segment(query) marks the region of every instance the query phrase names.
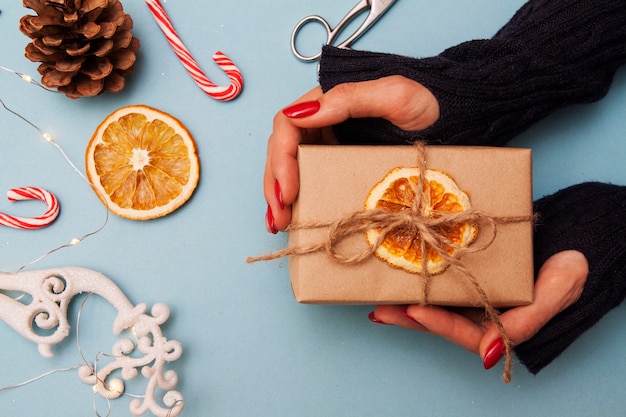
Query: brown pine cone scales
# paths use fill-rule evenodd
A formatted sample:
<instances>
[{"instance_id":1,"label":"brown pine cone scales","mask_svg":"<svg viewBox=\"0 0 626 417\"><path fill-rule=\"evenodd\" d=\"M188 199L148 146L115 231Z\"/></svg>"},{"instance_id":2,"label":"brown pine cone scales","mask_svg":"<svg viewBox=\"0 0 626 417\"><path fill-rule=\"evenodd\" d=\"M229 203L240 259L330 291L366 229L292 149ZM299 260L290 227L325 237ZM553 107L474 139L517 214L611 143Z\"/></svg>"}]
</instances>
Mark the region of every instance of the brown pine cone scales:
<instances>
[{"instance_id":1,"label":"brown pine cone scales","mask_svg":"<svg viewBox=\"0 0 626 417\"><path fill-rule=\"evenodd\" d=\"M123 89L125 82L124 76L132 72L140 43L131 33L133 22L131 16L124 13L123 7L119 0L23 0L24 7L34 10L38 16L26 15L20 21L20 31L33 40L25 49L26 58L34 62L42 62L37 71L42 75L42 84L50 88L55 88L72 98L98 95L107 91L118 92Z\"/></svg>"}]
</instances>

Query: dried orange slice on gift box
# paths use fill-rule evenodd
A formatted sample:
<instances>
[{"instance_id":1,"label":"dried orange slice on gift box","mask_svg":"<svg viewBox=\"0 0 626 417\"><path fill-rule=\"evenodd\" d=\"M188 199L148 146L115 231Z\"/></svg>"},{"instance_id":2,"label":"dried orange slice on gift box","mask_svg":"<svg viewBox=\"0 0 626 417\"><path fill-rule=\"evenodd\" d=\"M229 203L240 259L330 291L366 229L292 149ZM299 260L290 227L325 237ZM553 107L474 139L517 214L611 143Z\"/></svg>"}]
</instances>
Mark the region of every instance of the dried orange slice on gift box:
<instances>
[{"instance_id":1,"label":"dried orange slice on gift box","mask_svg":"<svg viewBox=\"0 0 626 417\"><path fill-rule=\"evenodd\" d=\"M118 109L104 119L93 134L86 151L86 169L88 177L97 195L110 210L119 216L135 220L148 220L166 215L183 205L193 194L199 179L199 163L195 141L182 123L172 116L162 111L143 105L132 105Z\"/></svg>"},{"instance_id":2,"label":"dried orange slice on gift box","mask_svg":"<svg viewBox=\"0 0 626 417\"><path fill-rule=\"evenodd\" d=\"M418 192L419 169L415 167L398 167L389 171L385 177L371 189L366 199L365 209L382 209L390 211L411 211ZM428 169L425 172L424 191L427 198L420 209L421 215L425 217L441 216L441 213L458 213L471 209L469 197L448 174L438 170ZM422 263L421 237L407 227L400 227L389 232L375 253L378 258L385 261L390 265L414 273L421 274L423 270ZM475 240L478 230L477 225L470 223L462 223L457 225L443 227L438 231L458 247L466 247ZM430 275L439 274L447 268L448 264L436 250L427 245L427 269ZM373 245L380 234L380 230L370 229L366 235L369 244ZM445 250L452 256L456 249L448 245Z\"/></svg>"}]
</instances>

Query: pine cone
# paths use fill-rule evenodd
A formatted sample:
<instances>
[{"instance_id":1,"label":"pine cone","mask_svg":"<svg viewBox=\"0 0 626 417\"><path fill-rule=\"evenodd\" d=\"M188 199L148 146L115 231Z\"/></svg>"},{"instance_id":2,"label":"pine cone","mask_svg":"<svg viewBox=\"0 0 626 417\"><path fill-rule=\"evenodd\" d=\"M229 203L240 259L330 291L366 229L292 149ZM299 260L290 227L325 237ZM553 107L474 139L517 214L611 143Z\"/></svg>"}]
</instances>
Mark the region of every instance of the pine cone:
<instances>
[{"instance_id":1,"label":"pine cone","mask_svg":"<svg viewBox=\"0 0 626 417\"><path fill-rule=\"evenodd\" d=\"M106 91L115 92L122 90L125 84L124 76L133 71L139 42L131 33L133 22L129 14L124 14L122 4L117 0L23 0L23 6L36 11L37 16L25 15L20 21L20 31L34 40L26 46L25 53L26 57L33 62L42 62L37 71L42 75L42 84L50 88L56 88L71 98L100 95Z\"/></svg>"}]
</instances>

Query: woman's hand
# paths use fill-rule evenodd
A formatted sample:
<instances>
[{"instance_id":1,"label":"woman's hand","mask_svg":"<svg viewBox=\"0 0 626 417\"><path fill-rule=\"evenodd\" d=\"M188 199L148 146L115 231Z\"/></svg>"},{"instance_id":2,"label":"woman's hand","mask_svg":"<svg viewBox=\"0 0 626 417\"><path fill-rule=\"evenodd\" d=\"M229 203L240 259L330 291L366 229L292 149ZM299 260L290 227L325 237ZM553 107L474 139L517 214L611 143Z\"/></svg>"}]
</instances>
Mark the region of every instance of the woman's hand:
<instances>
[{"instance_id":1,"label":"woman's hand","mask_svg":"<svg viewBox=\"0 0 626 417\"><path fill-rule=\"evenodd\" d=\"M335 143L331 127L350 118L375 117L385 119L403 130L412 131L426 129L439 119L439 105L432 93L421 84L400 76L391 76L372 81L342 84L323 94L320 88L315 88L276 115L268 145L264 181L264 191L268 206L266 218L267 229L273 233L286 228L291 218L291 206L297 197L299 188L298 168L296 158L298 145L302 143ZM370 315L370 320L378 323L391 324L440 336L480 355L486 369L493 367L504 354L503 342L495 325L484 320L483 312L476 309L450 309L433 306L411 305L379 305ZM500 319L513 346L530 339L553 317L574 303L580 296L587 278L588 266L586 258L578 251L564 251L554 255L545 262L538 275L535 286L535 300L533 304L510 309L501 315Z\"/></svg>"},{"instance_id":2,"label":"woman's hand","mask_svg":"<svg viewBox=\"0 0 626 417\"><path fill-rule=\"evenodd\" d=\"M433 94L421 84L401 76L392 76L364 82L342 84L323 94L319 87L310 91L275 116L273 124L273 131L269 139L264 179L264 191L268 206L266 217L266 228L273 233L286 228L291 219L291 206L297 197L299 188L298 170L296 157L298 145L302 143L335 143L332 133L332 126L351 118L375 117L385 119L400 128L409 131L421 130L430 126L439 118L439 105Z\"/></svg>"},{"instance_id":3,"label":"woman's hand","mask_svg":"<svg viewBox=\"0 0 626 417\"><path fill-rule=\"evenodd\" d=\"M483 312L475 309L456 310L433 306L413 305L409 306L387 305L379 305L370 315L370 320L377 323L397 325L409 329L437 335L480 355L485 369L489 369L498 363L504 352L504 346L499 332L493 323L483 321ZM500 318L509 338L514 346L530 339L552 318L578 300L581 294L588 275L588 265L585 256L577 251L570 250L557 253L548 259L539 271L535 286L535 301L530 305L513 308L502 314Z\"/></svg>"}]
</instances>

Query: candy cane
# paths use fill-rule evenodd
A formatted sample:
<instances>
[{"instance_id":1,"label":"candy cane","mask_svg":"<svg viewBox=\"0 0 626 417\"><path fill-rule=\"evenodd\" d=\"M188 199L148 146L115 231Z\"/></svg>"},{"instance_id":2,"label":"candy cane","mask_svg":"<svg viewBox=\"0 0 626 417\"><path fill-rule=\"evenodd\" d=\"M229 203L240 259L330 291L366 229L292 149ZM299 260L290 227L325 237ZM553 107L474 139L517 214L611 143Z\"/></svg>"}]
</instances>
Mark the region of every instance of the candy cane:
<instances>
[{"instance_id":1,"label":"candy cane","mask_svg":"<svg viewBox=\"0 0 626 417\"><path fill-rule=\"evenodd\" d=\"M226 73L230 80L230 85L226 86L219 86L210 81L200 68L198 64L191 54L185 46L175 30L171 21L159 0L145 0L147 5L160 28L166 37L170 45L180 60L187 71L199 87L208 95L216 100L225 101L231 100L239 95L243 87L243 78L238 68L226 55L219 51L213 55L213 59L218 66Z\"/></svg>"},{"instance_id":2,"label":"candy cane","mask_svg":"<svg viewBox=\"0 0 626 417\"><path fill-rule=\"evenodd\" d=\"M8 200L12 202L23 200L29 200L36 199L45 202L48 206L48 210L42 215L37 217L31 218L18 217L0 213L0 225L27 230L42 228L50 224L55 220L59 213L59 204L57 198L52 194L44 189L33 187L23 187L22 188L10 189L7 193Z\"/></svg>"}]
</instances>

